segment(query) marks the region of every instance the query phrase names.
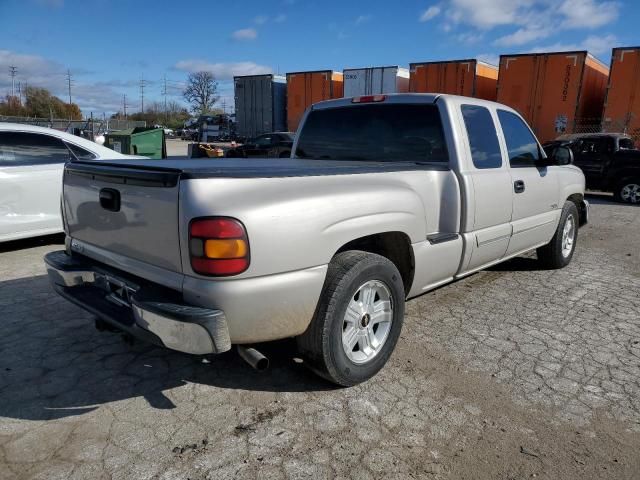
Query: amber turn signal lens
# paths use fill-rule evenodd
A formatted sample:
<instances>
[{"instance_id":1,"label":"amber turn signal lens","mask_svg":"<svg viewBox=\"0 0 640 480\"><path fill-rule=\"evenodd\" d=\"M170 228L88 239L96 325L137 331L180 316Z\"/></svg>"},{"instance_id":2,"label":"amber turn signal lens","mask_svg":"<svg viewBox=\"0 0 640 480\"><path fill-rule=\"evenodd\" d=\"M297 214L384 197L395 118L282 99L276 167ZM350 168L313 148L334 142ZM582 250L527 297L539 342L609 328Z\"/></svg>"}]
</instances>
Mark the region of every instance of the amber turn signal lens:
<instances>
[{"instance_id":1,"label":"amber turn signal lens","mask_svg":"<svg viewBox=\"0 0 640 480\"><path fill-rule=\"evenodd\" d=\"M247 247L246 242L242 239L206 239L204 253L207 258L220 259L240 258L246 256L247 252Z\"/></svg>"}]
</instances>

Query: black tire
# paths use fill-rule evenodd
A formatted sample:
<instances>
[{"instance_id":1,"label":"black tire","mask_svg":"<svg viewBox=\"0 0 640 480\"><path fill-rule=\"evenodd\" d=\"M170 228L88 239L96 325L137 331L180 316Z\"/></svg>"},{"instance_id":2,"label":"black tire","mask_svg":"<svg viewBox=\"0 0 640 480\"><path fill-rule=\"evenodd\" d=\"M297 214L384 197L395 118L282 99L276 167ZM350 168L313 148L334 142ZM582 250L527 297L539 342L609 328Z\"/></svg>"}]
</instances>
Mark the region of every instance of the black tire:
<instances>
[{"instance_id":1,"label":"black tire","mask_svg":"<svg viewBox=\"0 0 640 480\"><path fill-rule=\"evenodd\" d=\"M537 249L537 254L538 260L543 267L549 269L559 269L564 267L570 263L576 248L577 243L579 220L579 214L576 204L568 200L564 205L556 231L551 241L546 245ZM573 218L573 231L572 248L569 254L563 254L563 235L565 226L570 216Z\"/></svg>"},{"instance_id":2,"label":"black tire","mask_svg":"<svg viewBox=\"0 0 640 480\"><path fill-rule=\"evenodd\" d=\"M626 178L617 183L613 191L615 201L623 203L629 203L636 204L640 203L640 200L635 200L629 197L630 198L625 199L623 195L623 190L626 186L634 184L636 185L640 185L640 178Z\"/></svg>"},{"instance_id":3,"label":"black tire","mask_svg":"<svg viewBox=\"0 0 640 480\"><path fill-rule=\"evenodd\" d=\"M366 381L375 375L386 363L394 349L401 331L404 315L404 306L405 292L401 276L395 265L385 257L361 251L348 251L337 254L330 263L320 299L310 326L297 340L298 348L308 366L322 377L338 385L350 386ZM342 344L342 334L345 315L348 304L361 286L371 280L382 282L391 293L392 315L391 325L386 339L375 356L365 363L355 363L347 357Z\"/></svg>"},{"instance_id":4,"label":"black tire","mask_svg":"<svg viewBox=\"0 0 640 480\"><path fill-rule=\"evenodd\" d=\"M279 154L279 158L290 158L291 154L291 152L285 151L286 152L282 152Z\"/></svg>"}]
</instances>

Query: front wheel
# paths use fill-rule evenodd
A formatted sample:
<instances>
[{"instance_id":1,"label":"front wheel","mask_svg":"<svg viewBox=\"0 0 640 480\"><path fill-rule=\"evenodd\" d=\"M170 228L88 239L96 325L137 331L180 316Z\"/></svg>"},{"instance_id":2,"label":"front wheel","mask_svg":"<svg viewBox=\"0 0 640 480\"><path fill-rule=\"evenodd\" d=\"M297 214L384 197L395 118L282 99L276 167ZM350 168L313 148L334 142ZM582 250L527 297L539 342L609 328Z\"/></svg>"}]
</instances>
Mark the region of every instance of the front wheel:
<instances>
[{"instance_id":1,"label":"front wheel","mask_svg":"<svg viewBox=\"0 0 640 480\"><path fill-rule=\"evenodd\" d=\"M640 204L640 178L635 179L626 179L618 183L614 191L614 199L620 202L627 203L636 204Z\"/></svg>"},{"instance_id":2,"label":"front wheel","mask_svg":"<svg viewBox=\"0 0 640 480\"><path fill-rule=\"evenodd\" d=\"M545 267L551 269L557 269L562 268L569 264L574 254L577 240L579 221L579 214L575 203L568 201L564 205L556 231L551 241L546 245L537 249L537 254L539 262Z\"/></svg>"},{"instance_id":3,"label":"front wheel","mask_svg":"<svg viewBox=\"0 0 640 480\"><path fill-rule=\"evenodd\" d=\"M313 319L307 330L297 340L299 350L311 368L322 377L341 386L351 386L365 381L374 376L385 364L393 351L401 331L404 315L404 288L401 276L395 265L388 259L379 255L360 251L348 251L337 254L330 264L321 296Z\"/></svg>"}]
</instances>

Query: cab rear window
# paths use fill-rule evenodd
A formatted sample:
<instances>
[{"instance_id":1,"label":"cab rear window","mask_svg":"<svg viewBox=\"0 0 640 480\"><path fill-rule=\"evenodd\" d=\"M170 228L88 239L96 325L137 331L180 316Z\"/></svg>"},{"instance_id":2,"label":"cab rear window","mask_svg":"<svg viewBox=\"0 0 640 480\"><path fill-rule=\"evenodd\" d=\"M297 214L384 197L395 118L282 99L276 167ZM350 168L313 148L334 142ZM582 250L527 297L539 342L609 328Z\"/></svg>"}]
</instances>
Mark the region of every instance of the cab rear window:
<instances>
[{"instance_id":1,"label":"cab rear window","mask_svg":"<svg viewBox=\"0 0 640 480\"><path fill-rule=\"evenodd\" d=\"M420 104L373 104L314 110L309 114L302 128L295 153L296 158L330 160L393 162L423 162L448 163L448 158L440 115L436 106Z\"/></svg>"}]
</instances>

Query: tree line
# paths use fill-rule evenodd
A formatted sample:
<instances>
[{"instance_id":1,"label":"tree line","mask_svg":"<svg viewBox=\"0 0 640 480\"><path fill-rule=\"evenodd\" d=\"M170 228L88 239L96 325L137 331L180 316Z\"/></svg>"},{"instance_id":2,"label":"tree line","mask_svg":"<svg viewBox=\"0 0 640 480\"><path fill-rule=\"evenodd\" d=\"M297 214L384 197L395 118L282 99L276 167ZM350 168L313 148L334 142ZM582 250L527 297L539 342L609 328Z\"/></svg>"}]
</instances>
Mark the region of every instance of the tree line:
<instances>
[{"instance_id":1,"label":"tree line","mask_svg":"<svg viewBox=\"0 0 640 480\"><path fill-rule=\"evenodd\" d=\"M189 109L173 100L165 104L160 102L150 102L143 112L127 112L126 119L144 121L149 125L159 124L174 128L182 126L192 115L213 114L223 113L221 109L214 108L219 99L218 93L218 84L212 72L202 71L189 74L182 96L189 106ZM68 104L44 88L28 86L25 91L23 102L21 97L8 95L0 99L0 116L12 116L82 120L82 113L78 105L74 103ZM112 118L125 119L123 111L112 114Z\"/></svg>"},{"instance_id":2,"label":"tree line","mask_svg":"<svg viewBox=\"0 0 640 480\"><path fill-rule=\"evenodd\" d=\"M28 86L25 91L24 100L21 102L19 97L15 96L7 95L0 100L0 115L7 116L35 117L42 118L53 118L77 120L82 120L82 113L78 105L74 103L66 103L43 88Z\"/></svg>"}]
</instances>

